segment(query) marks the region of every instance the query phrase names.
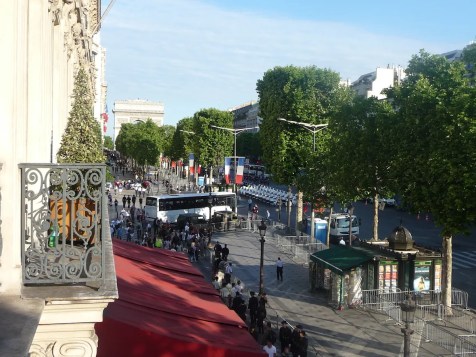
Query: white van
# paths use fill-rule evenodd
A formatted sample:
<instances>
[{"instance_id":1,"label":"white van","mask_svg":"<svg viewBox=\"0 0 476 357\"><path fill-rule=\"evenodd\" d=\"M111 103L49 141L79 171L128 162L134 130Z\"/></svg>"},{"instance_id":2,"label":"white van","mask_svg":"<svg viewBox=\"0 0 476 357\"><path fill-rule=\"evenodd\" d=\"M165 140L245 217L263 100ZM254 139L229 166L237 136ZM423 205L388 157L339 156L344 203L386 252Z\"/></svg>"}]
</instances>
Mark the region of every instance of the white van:
<instances>
[{"instance_id":1,"label":"white van","mask_svg":"<svg viewBox=\"0 0 476 357\"><path fill-rule=\"evenodd\" d=\"M353 236L359 236L359 230L360 222L356 215L352 215L350 220L349 214L345 213L335 213L331 215L330 226L330 236L332 237L349 236L349 225L351 220L352 224L351 230ZM326 219L330 219L327 216Z\"/></svg>"}]
</instances>

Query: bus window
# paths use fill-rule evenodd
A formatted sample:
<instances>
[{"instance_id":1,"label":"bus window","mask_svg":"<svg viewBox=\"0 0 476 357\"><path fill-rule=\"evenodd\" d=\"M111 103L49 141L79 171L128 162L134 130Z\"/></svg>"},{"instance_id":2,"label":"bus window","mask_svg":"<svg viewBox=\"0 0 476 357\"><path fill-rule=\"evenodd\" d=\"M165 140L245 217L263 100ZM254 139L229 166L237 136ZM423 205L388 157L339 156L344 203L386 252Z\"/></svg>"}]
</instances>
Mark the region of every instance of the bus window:
<instances>
[{"instance_id":1,"label":"bus window","mask_svg":"<svg viewBox=\"0 0 476 357\"><path fill-rule=\"evenodd\" d=\"M145 205L148 206L152 206L156 207L157 205L157 198L155 197L148 197L147 196Z\"/></svg>"}]
</instances>

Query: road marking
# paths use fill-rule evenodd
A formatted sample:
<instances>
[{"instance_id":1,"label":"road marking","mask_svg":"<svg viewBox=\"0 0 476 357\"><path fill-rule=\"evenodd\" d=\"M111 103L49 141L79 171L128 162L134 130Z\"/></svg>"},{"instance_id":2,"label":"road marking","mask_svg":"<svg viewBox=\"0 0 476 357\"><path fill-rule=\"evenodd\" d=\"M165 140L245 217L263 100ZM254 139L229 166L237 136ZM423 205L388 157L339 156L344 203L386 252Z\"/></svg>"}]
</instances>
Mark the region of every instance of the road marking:
<instances>
[{"instance_id":1,"label":"road marking","mask_svg":"<svg viewBox=\"0 0 476 357\"><path fill-rule=\"evenodd\" d=\"M462 269L475 268L476 266L476 251L454 251L452 255L453 255L453 268L454 270L458 269Z\"/></svg>"}]
</instances>

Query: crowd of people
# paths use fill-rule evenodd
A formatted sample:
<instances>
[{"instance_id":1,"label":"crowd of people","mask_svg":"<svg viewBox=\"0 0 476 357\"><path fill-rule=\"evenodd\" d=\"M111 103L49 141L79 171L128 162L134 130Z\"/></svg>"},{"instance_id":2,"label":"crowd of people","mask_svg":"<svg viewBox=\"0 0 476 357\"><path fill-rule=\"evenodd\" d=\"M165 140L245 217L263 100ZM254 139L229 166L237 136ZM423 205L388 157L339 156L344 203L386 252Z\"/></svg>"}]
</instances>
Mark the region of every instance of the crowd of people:
<instances>
[{"instance_id":1,"label":"crowd of people","mask_svg":"<svg viewBox=\"0 0 476 357\"><path fill-rule=\"evenodd\" d=\"M212 283L213 287L219 292L223 302L239 316L248 326L250 334L263 346L263 350L270 356L274 357L278 356L278 351L277 344L279 341L279 356L290 357L307 357L308 340L302 325L298 325L293 329L284 319L281 323L278 334L273 328L271 321L267 319L267 294L263 292L257 295L254 291L250 291L248 296L244 293L245 287L243 283L235 277L235 281L232 281L233 265L229 260L230 250L226 244L223 246L217 241L214 246L213 278ZM277 278L282 281L282 275L283 267L281 259L277 259Z\"/></svg>"},{"instance_id":2,"label":"crowd of people","mask_svg":"<svg viewBox=\"0 0 476 357\"><path fill-rule=\"evenodd\" d=\"M301 324L292 329L290 324L283 320L279 329L273 327L271 322L267 317L267 305L268 299L265 292L258 294L253 291L246 295L244 283L236 278L232 282L233 270L233 264L229 260L230 251L226 243L222 246L217 240L214 245L213 279L212 283L215 289L219 291L224 303L238 315L248 326L250 333L268 355L274 357L280 356L289 357L307 357L308 342L306 334ZM111 236L146 246L177 251L186 252L191 262L198 262L200 258L204 256L208 247L212 246L211 235L206 229L194 227L188 221L181 230L175 225L159 220L148 222L145 218L143 207L145 193L139 192L122 196L122 208L120 213L117 192L121 193L123 188L132 188L132 181L114 181L114 202L111 191L107 192L110 205L114 204L116 212L116 219L111 221ZM282 281L283 263L279 258L276 264L278 281ZM252 205L250 199L249 206L250 213L257 215L258 205Z\"/></svg>"}]
</instances>

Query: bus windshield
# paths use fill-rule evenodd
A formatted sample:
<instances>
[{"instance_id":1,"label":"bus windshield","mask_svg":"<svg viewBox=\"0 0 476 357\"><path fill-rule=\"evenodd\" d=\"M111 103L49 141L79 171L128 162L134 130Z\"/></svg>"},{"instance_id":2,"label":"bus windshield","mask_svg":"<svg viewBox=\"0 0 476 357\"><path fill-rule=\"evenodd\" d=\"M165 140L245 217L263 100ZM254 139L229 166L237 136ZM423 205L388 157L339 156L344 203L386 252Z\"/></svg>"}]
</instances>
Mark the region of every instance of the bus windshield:
<instances>
[{"instance_id":1,"label":"bus windshield","mask_svg":"<svg viewBox=\"0 0 476 357\"><path fill-rule=\"evenodd\" d=\"M337 219L337 228L349 228L349 217L344 217L346 218L341 218ZM358 225L357 220L357 219L354 215L352 218L352 226L355 227Z\"/></svg>"}]
</instances>

